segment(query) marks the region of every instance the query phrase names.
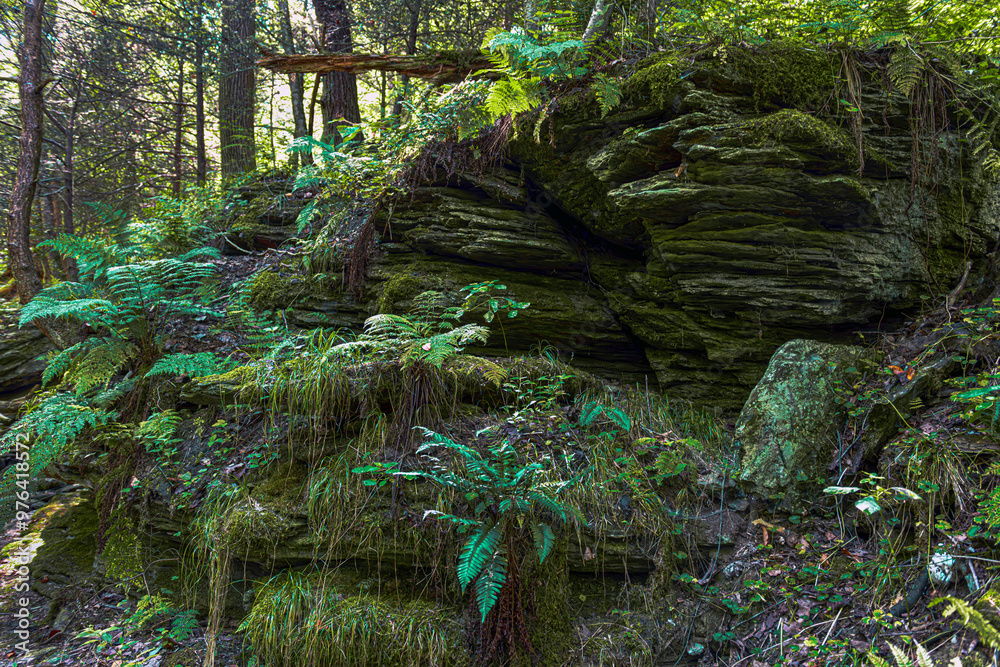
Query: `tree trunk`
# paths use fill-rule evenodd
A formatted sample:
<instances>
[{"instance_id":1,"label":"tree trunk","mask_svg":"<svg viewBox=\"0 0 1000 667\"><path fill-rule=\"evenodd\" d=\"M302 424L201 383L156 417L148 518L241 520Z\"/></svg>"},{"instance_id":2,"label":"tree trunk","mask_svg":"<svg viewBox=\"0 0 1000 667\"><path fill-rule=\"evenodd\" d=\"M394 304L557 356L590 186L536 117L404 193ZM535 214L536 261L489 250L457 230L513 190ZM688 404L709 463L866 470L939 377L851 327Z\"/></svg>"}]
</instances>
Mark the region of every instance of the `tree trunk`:
<instances>
[{"instance_id":1,"label":"tree trunk","mask_svg":"<svg viewBox=\"0 0 1000 667\"><path fill-rule=\"evenodd\" d=\"M596 0L594 7L586 28L581 39L588 49L607 28L610 7L606 0Z\"/></svg>"},{"instance_id":2,"label":"tree trunk","mask_svg":"<svg viewBox=\"0 0 1000 667\"><path fill-rule=\"evenodd\" d=\"M358 101L356 75L352 72L332 72L323 76L324 89L320 104L323 117L323 142L334 145L341 142L338 127L360 122L361 118ZM328 53L351 53L353 49L350 18L345 0L315 0L316 17L322 27L323 45Z\"/></svg>"},{"instance_id":3,"label":"tree trunk","mask_svg":"<svg viewBox=\"0 0 1000 667\"><path fill-rule=\"evenodd\" d=\"M81 85L78 80L75 91L73 103L70 108L69 114L63 129L65 153L63 162L64 176L63 215L63 233L75 235L74 202L75 177L74 170L75 132L77 114L81 92ZM68 281L77 281L79 277L77 264L74 257L64 256L62 262L64 275Z\"/></svg>"},{"instance_id":4,"label":"tree trunk","mask_svg":"<svg viewBox=\"0 0 1000 667\"><path fill-rule=\"evenodd\" d=\"M199 0L197 6L195 48L196 124L196 175L198 186L206 185L208 167L205 134L206 132L205 121L204 53L203 2Z\"/></svg>"},{"instance_id":5,"label":"tree trunk","mask_svg":"<svg viewBox=\"0 0 1000 667\"><path fill-rule=\"evenodd\" d=\"M405 48L405 55L415 55L416 51L416 44L421 10L422 0L410 0L407 6L409 15ZM402 87L394 103L393 114L397 116L401 117L403 111L402 106L403 100L409 98L411 91L411 85L410 76L404 73L401 78L402 82Z\"/></svg>"},{"instance_id":6,"label":"tree trunk","mask_svg":"<svg viewBox=\"0 0 1000 667\"><path fill-rule=\"evenodd\" d=\"M20 303L25 304L42 290L42 282L36 270L30 242L30 227L32 206L36 190L41 153L44 106L42 72L42 28L44 0L26 0L23 6L24 39L19 55L20 72L19 81L19 96L21 108L21 128L16 176L10 199L10 214L7 239L8 263L16 282Z\"/></svg>"},{"instance_id":7,"label":"tree trunk","mask_svg":"<svg viewBox=\"0 0 1000 667\"><path fill-rule=\"evenodd\" d=\"M526 31L530 33L537 30L537 22L536 18L537 10L537 0L524 0L524 26Z\"/></svg>"},{"instance_id":8,"label":"tree trunk","mask_svg":"<svg viewBox=\"0 0 1000 667\"><path fill-rule=\"evenodd\" d=\"M58 218L58 200L54 194L46 194L42 200L42 215L45 240L55 239L58 234L60 224ZM45 254L46 274L49 279L56 278L65 279L61 266L59 253L54 250L50 250Z\"/></svg>"},{"instance_id":9,"label":"tree trunk","mask_svg":"<svg viewBox=\"0 0 1000 667\"><path fill-rule=\"evenodd\" d=\"M289 78L289 85L294 126L293 137L296 139L307 135L308 129L304 106L304 75L300 73L290 73ZM279 17L281 22L281 46L285 53L290 55L296 53L289 9L288 0L278 0ZM312 151L308 152L295 152L291 153L290 166L293 171L297 169L300 156L303 164L313 164Z\"/></svg>"},{"instance_id":10,"label":"tree trunk","mask_svg":"<svg viewBox=\"0 0 1000 667\"><path fill-rule=\"evenodd\" d=\"M184 60L179 57L178 62L177 95L174 117L174 132L173 165L174 169L173 180L173 194L174 198L180 198L181 194L183 173L182 164L183 134L184 108L184 94L183 90L184 78Z\"/></svg>"},{"instance_id":11,"label":"tree trunk","mask_svg":"<svg viewBox=\"0 0 1000 667\"><path fill-rule=\"evenodd\" d=\"M224 0L222 7L222 34L220 56L219 116L220 120L220 172L224 183L230 181L236 176L256 169L255 125L255 66L253 55L256 25L253 0Z\"/></svg>"}]
</instances>

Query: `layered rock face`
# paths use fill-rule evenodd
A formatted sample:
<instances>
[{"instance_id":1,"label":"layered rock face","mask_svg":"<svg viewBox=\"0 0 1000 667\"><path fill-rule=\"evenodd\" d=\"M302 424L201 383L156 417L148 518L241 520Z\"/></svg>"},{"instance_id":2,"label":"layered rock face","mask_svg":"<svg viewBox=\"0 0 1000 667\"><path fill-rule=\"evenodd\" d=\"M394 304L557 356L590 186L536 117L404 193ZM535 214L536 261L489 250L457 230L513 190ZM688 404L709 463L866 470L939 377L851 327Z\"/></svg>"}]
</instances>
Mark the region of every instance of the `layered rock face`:
<instances>
[{"instance_id":1,"label":"layered rock face","mask_svg":"<svg viewBox=\"0 0 1000 667\"><path fill-rule=\"evenodd\" d=\"M460 175L423 189L380 224L382 250L368 269L380 310L401 310L417 292L497 279L532 307L491 341L499 351L523 351L540 342L561 350L566 361L607 376L656 383L671 395L738 410L780 344L797 338L856 343L855 331L877 328L927 299L943 299L972 261L971 286L979 279L998 238L998 189L962 147L960 132L948 127L937 137L937 151L913 162L908 100L866 88L860 133L850 131L849 111L840 116L811 109L831 100L821 80L805 95L801 81L761 86L745 69L716 62L684 71L672 64L654 62L626 84L626 107L603 119L592 97L567 95L551 107L535 142L529 123L512 143L508 167L490 176ZM784 52L782 63L795 63L796 54Z\"/></svg>"}]
</instances>

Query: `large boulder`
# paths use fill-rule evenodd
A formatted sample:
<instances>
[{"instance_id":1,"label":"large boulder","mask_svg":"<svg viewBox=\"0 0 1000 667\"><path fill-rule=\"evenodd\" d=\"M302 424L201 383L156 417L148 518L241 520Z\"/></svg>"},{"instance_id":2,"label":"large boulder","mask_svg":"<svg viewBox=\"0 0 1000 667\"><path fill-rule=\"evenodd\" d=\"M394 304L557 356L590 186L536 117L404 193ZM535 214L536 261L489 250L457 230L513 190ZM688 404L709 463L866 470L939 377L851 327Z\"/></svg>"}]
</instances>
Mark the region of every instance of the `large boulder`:
<instances>
[{"instance_id":1,"label":"large boulder","mask_svg":"<svg viewBox=\"0 0 1000 667\"><path fill-rule=\"evenodd\" d=\"M794 508L811 497L825 484L829 465L837 452L839 432L847 418L844 398L849 394L851 378L857 375L871 353L866 347L835 345L809 340L793 340L782 345L773 356L764 375L751 393L736 425L735 439L740 449L740 465L736 480L746 493L770 500L783 500L787 507Z\"/></svg>"}]
</instances>

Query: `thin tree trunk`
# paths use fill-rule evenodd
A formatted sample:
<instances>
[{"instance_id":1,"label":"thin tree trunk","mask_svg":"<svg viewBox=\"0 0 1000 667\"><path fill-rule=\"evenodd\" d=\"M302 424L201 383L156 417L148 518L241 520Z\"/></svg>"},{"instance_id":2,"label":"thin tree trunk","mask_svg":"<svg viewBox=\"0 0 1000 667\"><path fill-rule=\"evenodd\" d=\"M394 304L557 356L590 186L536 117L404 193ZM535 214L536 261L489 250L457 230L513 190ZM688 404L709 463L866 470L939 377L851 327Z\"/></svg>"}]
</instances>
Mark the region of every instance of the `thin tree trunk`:
<instances>
[{"instance_id":1,"label":"thin tree trunk","mask_svg":"<svg viewBox=\"0 0 1000 667\"><path fill-rule=\"evenodd\" d=\"M208 166L205 136L206 132L205 113L204 37L203 22L203 1L199 0L197 7L197 16L195 53L196 119L196 178L199 186L204 186L207 181Z\"/></svg>"},{"instance_id":2,"label":"thin tree trunk","mask_svg":"<svg viewBox=\"0 0 1000 667\"><path fill-rule=\"evenodd\" d=\"M338 127L360 122L361 118L358 102L356 73L348 72L333 72L324 75L324 89L320 104L323 114L323 142L334 145L341 142ZM315 0L316 17L323 29L323 45L328 53L351 53L353 49L350 18L345 0Z\"/></svg>"},{"instance_id":3,"label":"thin tree trunk","mask_svg":"<svg viewBox=\"0 0 1000 667\"><path fill-rule=\"evenodd\" d=\"M81 92L81 86L78 80L75 91L73 103L70 109L67 121L63 129L65 153L63 162L64 174L63 219L63 233L70 234L75 234L74 204L75 190L75 177L74 170L75 132L76 120ZM75 258L64 255L62 263L64 275L68 281L77 281L79 277L77 264Z\"/></svg>"},{"instance_id":4,"label":"thin tree trunk","mask_svg":"<svg viewBox=\"0 0 1000 667\"><path fill-rule=\"evenodd\" d=\"M46 240L53 240L58 234L58 201L55 195L47 194L42 199L42 215L44 235ZM63 278L62 274L59 255L55 250L49 250L44 256L46 275L50 281L55 277Z\"/></svg>"},{"instance_id":5,"label":"thin tree trunk","mask_svg":"<svg viewBox=\"0 0 1000 667\"><path fill-rule=\"evenodd\" d=\"M537 0L524 0L524 26L526 31L530 33L537 30L537 23L536 19L537 9Z\"/></svg>"},{"instance_id":6,"label":"thin tree trunk","mask_svg":"<svg viewBox=\"0 0 1000 667\"><path fill-rule=\"evenodd\" d=\"M294 126L293 135L296 139L307 135L308 129L304 106L304 75L300 73L290 73L289 78L289 85ZM295 54L294 33L292 28L288 0L278 0L277 4L281 23L281 46L286 54ZM307 152L295 152L291 153L290 166L293 171L297 169L300 156L303 164L312 164L313 160L311 151Z\"/></svg>"},{"instance_id":7,"label":"thin tree trunk","mask_svg":"<svg viewBox=\"0 0 1000 667\"><path fill-rule=\"evenodd\" d=\"M416 44L421 10L422 0L410 0L408 6L409 20L407 28L407 37L405 45L405 51L406 55L414 55L416 52ZM410 97L411 89L410 75L404 74L401 76L402 84L402 89L395 102L393 112L395 116L402 116L402 101Z\"/></svg>"},{"instance_id":8,"label":"thin tree trunk","mask_svg":"<svg viewBox=\"0 0 1000 667\"><path fill-rule=\"evenodd\" d=\"M314 80L309 108L309 115L307 131L308 136L313 136L315 129L314 125L315 109L318 98L318 93L323 79L322 75L318 74L314 77Z\"/></svg>"},{"instance_id":9,"label":"thin tree trunk","mask_svg":"<svg viewBox=\"0 0 1000 667\"><path fill-rule=\"evenodd\" d=\"M253 0L224 0L222 7L222 34L220 58L220 68L221 72L219 98L220 135L220 172L224 183L238 175L256 170L255 119L255 102L256 70L253 57L253 49L256 25Z\"/></svg>"},{"instance_id":10,"label":"thin tree trunk","mask_svg":"<svg viewBox=\"0 0 1000 667\"><path fill-rule=\"evenodd\" d=\"M173 185L173 196L178 199L181 195L183 173L182 164L183 136L184 108L184 94L183 90L184 78L184 60L179 57L178 62L177 95L174 117L174 149L173 160L174 164Z\"/></svg>"},{"instance_id":11,"label":"thin tree trunk","mask_svg":"<svg viewBox=\"0 0 1000 667\"><path fill-rule=\"evenodd\" d=\"M42 28L44 0L25 0L23 7L24 39L20 52L19 96L21 108L21 131L15 183L11 194L7 241L8 263L16 282L20 303L25 304L42 290L42 282L36 270L30 239L30 228L32 205L36 193L42 141L44 104L43 91L45 84L42 79Z\"/></svg>"},{"instance_id":12,"label":"thin tree trunk","mask_svg":"<svg viewBox=\"0 0 1000 667\"><path fill-rule=\"evenodd\" d=\"M277 167L274 127L274 107L275 85L275 74L272 70L270 78L270 86L268 100L268 109L269 113L268 122L269 141L270 151L270 160L273 167Z\"/></svg>"},{"instance_id":13,"label":"thin tree trunk","mask_svg":"<svg viewBox=\"0 0 1000 667\"><path fill-rule=\"evenodd\" d=\"M587 26L581 40L588 48L607 28L608 23L606 19L610 8L606 0L596 0L594 7Z\"/></svg>"}]
</instances>

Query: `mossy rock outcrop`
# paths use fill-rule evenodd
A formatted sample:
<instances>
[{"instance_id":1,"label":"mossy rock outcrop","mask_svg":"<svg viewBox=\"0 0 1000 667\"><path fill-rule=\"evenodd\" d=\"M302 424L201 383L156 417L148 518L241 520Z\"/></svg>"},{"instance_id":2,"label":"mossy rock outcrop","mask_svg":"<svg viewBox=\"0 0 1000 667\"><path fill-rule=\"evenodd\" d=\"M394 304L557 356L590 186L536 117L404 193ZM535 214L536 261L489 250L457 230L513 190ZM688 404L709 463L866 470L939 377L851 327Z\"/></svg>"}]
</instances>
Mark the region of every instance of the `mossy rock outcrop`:
<instances>
[{"instance_id":1,"label":"mossy rock outcrop","mask_svg":"<svg viewBox=\"0 0 1000 667\"><path fill-rule=\"evenodd\" d=\"M983 281L1000 231L1000 190L954 125L935 135L937 162L912 166L912 144L928 138L911 135L908 99L884 92L876 81L862 81L861 104L881 120L853 131L849 111L827 109L839 65L824 54L778 43L753 52L727 48L727 58L680 63L668 53L644 62L624 88L624 104L602 119L597 101L583 90L562 95L542 123L542 142L535 142L527 122L511 143L508 163L489 175L457 173L421 187L378 222L379 249L370 265L363 303L292 304L293 320L344 326L367 306L367 313L405 310L409 298L426 289L452 289L494 278L507 285L512 296L533 305L491 339L492 353L523 353L542 340L585 369L628 381L649 382L674 396L738 411L782 342L802 338L844 343L859 329L890 326L927 300L955 287L971 259L970 287Z\"/></svg>"},{"instance_id":2,"label":"mossy rock outcrop","mask_svg":"<svg viewBox=\"0 0 1000 667\"><path fill-rule=\"evenodd\" d=\"M814 499L828 476L828 466L837 450L837 433L847 418L843 397L848 394L850 380L858 375L872 352L861 346L835 345L807 340L793 340L782 345L773 356L764 375L751 393L736 425L735 439L740 449L740 466L736 480L747 493L770 500L780 500L793 509L807 499Z\"/></svg>"}]
</instances>

